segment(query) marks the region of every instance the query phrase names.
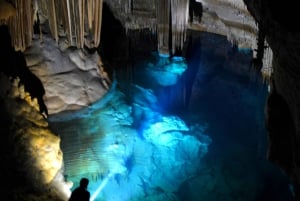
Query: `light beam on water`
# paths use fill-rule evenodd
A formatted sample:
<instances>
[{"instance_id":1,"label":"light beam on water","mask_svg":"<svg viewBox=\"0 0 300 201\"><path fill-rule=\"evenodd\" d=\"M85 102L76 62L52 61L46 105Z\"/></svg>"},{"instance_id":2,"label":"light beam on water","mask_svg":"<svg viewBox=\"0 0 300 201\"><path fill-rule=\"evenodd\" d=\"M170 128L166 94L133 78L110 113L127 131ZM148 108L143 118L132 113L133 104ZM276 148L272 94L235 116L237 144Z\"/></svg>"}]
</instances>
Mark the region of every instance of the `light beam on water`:
<instances>
[{"instance_id":1,"label":"light beam on water","mask_svg":"<svg viewBox=\"0 0 300 201\"><path fill-rule=\"evenodd\" d=\"M92 195L90 199L90 201L94 201L95 199L106 185L111 177L115 174L112 173L109 173L108 176L106 176L102 182L101 182L99 186L96 190Z\"/></svg>"}]
</instances>

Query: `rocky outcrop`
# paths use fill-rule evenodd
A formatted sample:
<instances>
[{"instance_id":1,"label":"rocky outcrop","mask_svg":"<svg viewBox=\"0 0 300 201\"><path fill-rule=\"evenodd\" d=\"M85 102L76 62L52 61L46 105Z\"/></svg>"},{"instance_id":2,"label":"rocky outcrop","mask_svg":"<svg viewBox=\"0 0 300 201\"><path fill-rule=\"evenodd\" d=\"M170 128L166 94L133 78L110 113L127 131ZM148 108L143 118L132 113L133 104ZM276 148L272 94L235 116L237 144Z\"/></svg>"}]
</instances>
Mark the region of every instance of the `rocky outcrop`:
<instances>
[{"instance_id":1,"label":"rocky outcrop","mask_svg":"<svg viewBox=\"0 0 300 201\"><path fill-rule=\"evenodd\" d=\"M45 94L44 99L47 106L49 114L53 114L62 111L79 109L92 103L101 98L106 92L110 86L111 79L104 69L104 66L99 55L95 51L91 53L84 49L70 48L64 43L64 39L61 39L57 45L51 37L44 35L43 40L37 39L32 41L33 45L24 52L28 68L37 76L41 79L45 89Z\"/></svg>"},{"instance_id":2,"label":"rocky outcrop","mask_svg":"<svg viewBox=\"0 0 300 201\"><path fill-rule=\"evenodd\" d=\"M299 27L292 23L294 19L299 18L299 13L296 9L297 7L295 2L290 1L282 3L278 1L247 1L248 8L252 14L264 27L267 40L274 54L272 65L273 69L271 91L266 109L267 120L269 129L270 144L270 159L281 168L289 177L295 188L296 200L299 200L300 193L299 189L300 179L300 165L299 161L300 157L299 141L300 129L300 112L299 108L300 98L299 96L300 92L299 88L300 84L299 79L300 73L299 69L300 57L300 42Z\"/></svg>"},{"instance_id":3,"label":"rocky outcrop","mask_svg":"<svg viewBox=\"0 0 300 201\"><path fill-rule=\"evenodd\" d=\"M51 200L62 200L67 197L71 186L64 181L63 174L63 154L60 148L60 137L49 130L48 123L43 116L39 112L37 100L32 100L29 94L24 91L24 85L19 86L19 78L11 81L6 75L1 74L0 78L1 82L1 90L0 97L1 103L0 107L2 112L0 117L1 123L7 125L2 129L1 142L1 163L2 165L0 177L5 184L5 187L1 189L2 200L29 200L31 198L37 200L42 200L48 195Z\"/></svg>"}]
</instances>

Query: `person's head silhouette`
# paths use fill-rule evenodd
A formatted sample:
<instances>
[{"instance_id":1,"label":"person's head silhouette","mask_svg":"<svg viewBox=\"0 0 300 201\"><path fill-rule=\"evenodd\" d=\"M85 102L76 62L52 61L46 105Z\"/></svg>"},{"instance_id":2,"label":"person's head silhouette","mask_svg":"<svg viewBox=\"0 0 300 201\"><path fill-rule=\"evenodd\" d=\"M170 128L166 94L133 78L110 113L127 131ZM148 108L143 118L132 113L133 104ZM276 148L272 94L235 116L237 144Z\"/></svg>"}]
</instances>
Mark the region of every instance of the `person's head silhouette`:
<instances>
[{"instance_id":1,"label":"person's head silhouette","mask_svg":"<svg viewBox=\"0 0 300 201\"><path fill-rule=\"evenodd\" d=\"M89 180L86 178L81 178L80 183L80 187L86 189L89 183Z\"/></svg>"},{"instance_id":2,"label":"person's head silhouette","mask_svg":"<svg viewBox=\"0 0 300 201\"><path fill-rule=\"evenodd\" d=\"M80 182L79 187L78 187L72 191L71 195L68 201L90 201L90 193L87 189L88 183L89 185L89 180L86 178L81 178Z\"/></svg>"}]
</instances>

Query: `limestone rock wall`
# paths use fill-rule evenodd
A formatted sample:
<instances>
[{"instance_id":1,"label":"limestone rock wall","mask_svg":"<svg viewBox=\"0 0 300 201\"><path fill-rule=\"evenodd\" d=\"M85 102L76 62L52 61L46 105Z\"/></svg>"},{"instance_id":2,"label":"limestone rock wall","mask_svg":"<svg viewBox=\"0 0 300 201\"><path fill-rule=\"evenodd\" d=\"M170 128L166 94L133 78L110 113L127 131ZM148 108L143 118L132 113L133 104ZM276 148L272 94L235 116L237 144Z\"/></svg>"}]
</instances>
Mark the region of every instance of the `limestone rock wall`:
<instances>
[{"instance_id":1,"label":"limestone rock wall","mask_svg":"<svg viewBox=\"0 0 300 201\"><path fill-rule=\"evenodd\" d=\"M299 68L300 58L300 42L299 27L293 23L293 20L299 18L299 13L296 9L297 7L295 2L289 1L282 3L270 1L255 1L251 0L246 1L248 8L254 17L265 27L266 33L266 38L274 54L272 61L272 65L273 71L271 76L272 80L271 90L270 94L277 93L277 103L279 98L287 106L282 106L282 103L272 108L280 112L280 120L279 124L281 129L283 128L282 132L276 133L269 130L269 135L270 137L269 144L273 146L277 146L277 160L273 162L279 166L289 177L295 188L296 200L299 200L300 194L299 188L300 180L300 151L299 147L300 141L300 112L299 108L300 104L300 84L299 80L300 72ZM270 104L266 104L267 110L272 109ZM271 129L277 125L275 124L271 124ZM285 118L290 118L287 123ZM287 142L284 144L281 142Z\"/></svg>"},{"instance_id":2,"label":"limestone rock wall","mask_svg":"<svg viewBox=\"0 0 300 201\"><path fill-rule=\"evenodd\" d=\"M19 85L19 79L11 80L1 73L0 77L1 85L0 83L1 91L0 95L1 103L0 107L2 112L0 118L2 123L6 124L6 128L2 128L1 143L1 163L2 165L0 177L5 184L5 188L1 190L4 200L29 200L29 196L36 197L35 200L43 200L44 198L38 198L37 194L31 194L32 191L39 192L44 195L53 190L58 194L49 196L58 196L62 200L67 197L70 187L64 180L62 176L58 176L63 174L63 154L60 148L60 137L49 130L47 122L39 112L37 102L31 99L30 95L25 92L23 87ZM52 184L56 179L56 185Z\"/></svg>"}]
</instances>

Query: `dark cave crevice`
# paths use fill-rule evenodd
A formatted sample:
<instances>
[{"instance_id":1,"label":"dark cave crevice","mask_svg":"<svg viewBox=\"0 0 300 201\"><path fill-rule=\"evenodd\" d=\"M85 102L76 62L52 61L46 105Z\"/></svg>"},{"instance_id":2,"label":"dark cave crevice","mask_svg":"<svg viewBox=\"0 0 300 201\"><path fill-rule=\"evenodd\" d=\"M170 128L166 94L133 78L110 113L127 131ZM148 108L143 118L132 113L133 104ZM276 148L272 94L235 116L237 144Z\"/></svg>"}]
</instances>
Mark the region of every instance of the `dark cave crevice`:
<instances>
[{"instance_id":1,"label":"dark cave crevice","mask_svg":"<svg viewBox=\"0 0 300 201\"><path fill-rule=\"evenodd\" d=\"M20 81L19 85L23 83L25 91L31 95L32 99L37 98L40 109L41 114L48 116L48 111L47 107L44 102L43 97L45 93L45 90L41 81L35 74L33 74L27 66L25 57L22 51L15 51L12 45L11 38L8 27L9 26L3 25L0 28L0 62L1 60L0 68L0 72L4 73L8 77L12 79L19 77Z\"/></svg>"}]
</instances>

